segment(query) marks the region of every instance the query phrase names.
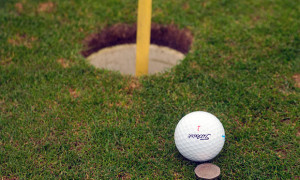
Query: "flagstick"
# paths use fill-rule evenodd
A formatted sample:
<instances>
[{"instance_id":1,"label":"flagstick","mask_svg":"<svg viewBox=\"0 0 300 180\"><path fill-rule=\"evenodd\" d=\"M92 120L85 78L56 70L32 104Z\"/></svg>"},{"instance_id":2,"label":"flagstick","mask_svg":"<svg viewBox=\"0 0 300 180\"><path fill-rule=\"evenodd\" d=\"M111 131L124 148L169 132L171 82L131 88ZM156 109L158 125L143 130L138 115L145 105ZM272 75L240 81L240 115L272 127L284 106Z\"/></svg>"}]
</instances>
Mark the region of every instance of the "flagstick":
<instances>
[{"instance_id":1,"label":"flagstick","mask_svg":"<svg viewBox=\"0 0 300 180\"><path fill-rule=\"evenodd\" d=\"M148 75L149 54L150 43L151 23L151 22L152 0L139 0L138 5L138 13L137 32L137 36L136 63L136 76Z\"/></svg>"}]
</instances>

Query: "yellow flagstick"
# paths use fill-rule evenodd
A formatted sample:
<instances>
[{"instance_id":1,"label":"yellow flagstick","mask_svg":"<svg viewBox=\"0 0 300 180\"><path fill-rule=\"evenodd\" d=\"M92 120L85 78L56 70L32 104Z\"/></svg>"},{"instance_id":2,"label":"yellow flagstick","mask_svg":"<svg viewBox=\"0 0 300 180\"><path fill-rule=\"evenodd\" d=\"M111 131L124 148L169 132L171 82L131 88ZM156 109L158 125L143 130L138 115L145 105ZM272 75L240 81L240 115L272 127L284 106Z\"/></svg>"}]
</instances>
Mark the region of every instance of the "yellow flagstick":
<instances>
[{"instance_id":1,"label":"yellow flagstick","mask_svg":"<svg viewBox=\"0 0 300 180\"><path fill-rule=\"evenodd\" d=\"M152 2L152 0L139 0L138 5L138 11L137 32L137 40L136 45L137 43L136 56L136 76L139 76L148 74L149 54L150 43L151 23Z\"/></svg>"}]
</instances>

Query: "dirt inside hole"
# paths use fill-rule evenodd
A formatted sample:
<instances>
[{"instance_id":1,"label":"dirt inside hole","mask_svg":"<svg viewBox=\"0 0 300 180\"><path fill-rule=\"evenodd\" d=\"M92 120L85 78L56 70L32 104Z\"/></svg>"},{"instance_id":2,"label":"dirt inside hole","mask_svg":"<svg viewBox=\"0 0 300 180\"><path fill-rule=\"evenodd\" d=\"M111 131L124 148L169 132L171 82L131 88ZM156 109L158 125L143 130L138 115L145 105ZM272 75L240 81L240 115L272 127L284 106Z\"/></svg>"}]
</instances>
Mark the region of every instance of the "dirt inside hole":
<instances>
[{"instance_id":1,"label":"dirt inside hole","mask_svg":"<svg viewBox=\"0 0 300 180\"><path fill-rule=\"evenodd\" d=\"M136 24L132 25L124 24L116 24L112 26L104 28L100 33L91 34L83 40L84 50L80 53L85 57L87 57L93 53L99 50L104 48L122 44L132 44L136 43L136 38L137 28ZM190 30L186 29L181 30L174 25L167 25L151 24L151 39L150 43L155 44L161 46L166 46L170 48L174 49L185 54L189 52L191 45L193 41L193 36Z\"/></svg>"},{"instance_id":2,"label":"dirt inside hole","mask_svg":"<svg viewBox=\"0 0 300 180\"><path fill-rule=\"evenodd\" d=\"M89 60L91 64L96 67L111 70L117 70L124 74L130 74L134 75L135 71L135 57L136 45L135 47L136 40L137 28L136 24L131 25L125 24L116 24L112 26L104 28L100 33L95 33L90 35L83 40L84 50L80 53ZM162 72L177 64L181 60L185 58L184 54L189 52L193 39L191 31L187 29L180 29L173 25L167 25L151 24L151 33L149 61L149 74L153 74L158 72Z\"/></svg>"}]
</instances>

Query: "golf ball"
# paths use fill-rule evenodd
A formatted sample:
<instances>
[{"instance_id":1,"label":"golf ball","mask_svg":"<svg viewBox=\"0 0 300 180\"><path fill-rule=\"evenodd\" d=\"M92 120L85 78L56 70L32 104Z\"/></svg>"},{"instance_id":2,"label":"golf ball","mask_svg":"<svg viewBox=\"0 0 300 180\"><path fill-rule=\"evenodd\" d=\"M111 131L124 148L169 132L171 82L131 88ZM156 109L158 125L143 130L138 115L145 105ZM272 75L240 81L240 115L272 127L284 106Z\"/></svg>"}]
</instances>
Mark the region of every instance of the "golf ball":
<instances>
[{"instance_id":1,"label":"golf ball","mask_svg":"<svg viewBox=\"0 0 300 180\"><path fill-rule=\"evenodd\" d=\"M207 112L200 111L196 111L188 114L182 118L176 126L174 138L175 138L175 143L178 150L184 157L192 161L202 162L210 160L217 156L222 149L225 141L225 132L223 126L217 117Z\"/></svg>"}]
</instances>

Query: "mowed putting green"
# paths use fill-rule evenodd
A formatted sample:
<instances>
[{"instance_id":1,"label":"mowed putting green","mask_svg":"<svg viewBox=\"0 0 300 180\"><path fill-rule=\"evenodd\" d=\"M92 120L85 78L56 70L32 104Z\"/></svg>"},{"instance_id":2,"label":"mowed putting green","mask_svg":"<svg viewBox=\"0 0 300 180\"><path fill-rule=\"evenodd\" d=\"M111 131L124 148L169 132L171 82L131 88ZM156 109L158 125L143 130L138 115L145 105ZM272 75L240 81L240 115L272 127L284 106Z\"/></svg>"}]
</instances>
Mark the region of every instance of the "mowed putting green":
<instances>
[{"instance_id":1,"label":"mowed putting green","mask_svg":"<svg viewBox=\"0 0 300 180\"><path fill-rule=\"evenodd\" d=\"M179 120L185 115L193 111L206 111L215 115L223 124L226 134L225 144L220 154L210 162L220 167L221 179L299 179L299 139L300 62L299 53L299 2L291 0L282 1L278 0L267 1L259 0L238 1L197 0L153 0L152 22L167 25L174 24L181 29L188 28L193 35L193 44L182 62L164 73L146 76L136 77L93 67L81 53L84 49L83 39L117 23L135 24L137 20L137 1L129 0L85 1L2 1L0 12L0 179L195 179L194 171L198 164L184 159L176 149L174 141L174 130Z\"/></svg>"}]
</instances>

